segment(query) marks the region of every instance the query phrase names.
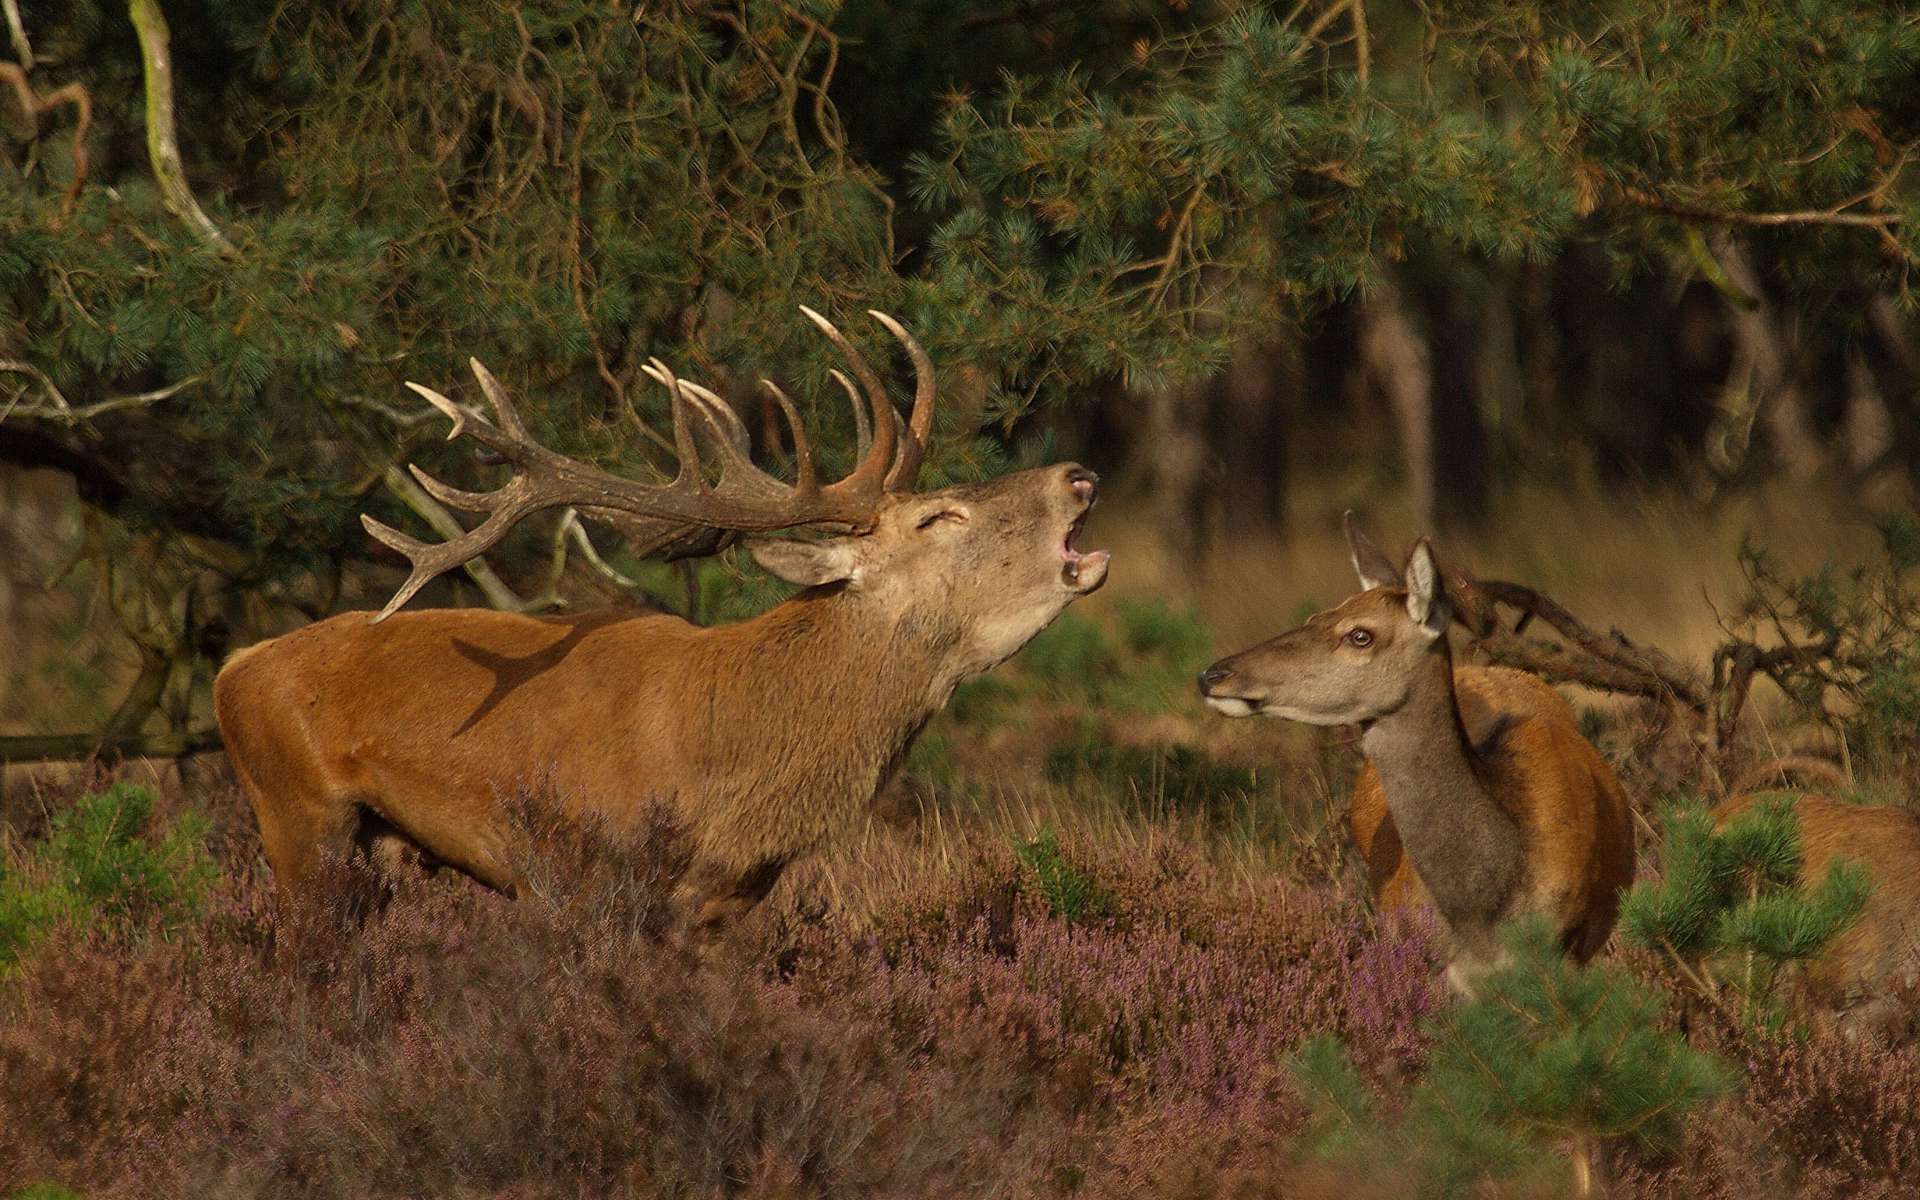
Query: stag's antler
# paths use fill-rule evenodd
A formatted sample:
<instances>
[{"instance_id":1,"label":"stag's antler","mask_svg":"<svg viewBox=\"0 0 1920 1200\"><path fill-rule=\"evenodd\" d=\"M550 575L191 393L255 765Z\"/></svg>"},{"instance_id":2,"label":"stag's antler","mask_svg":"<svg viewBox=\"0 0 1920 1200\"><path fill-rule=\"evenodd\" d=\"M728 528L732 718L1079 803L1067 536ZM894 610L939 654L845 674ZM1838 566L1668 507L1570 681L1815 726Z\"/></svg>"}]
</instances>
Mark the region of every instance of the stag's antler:
<instances>
[{"instance_id":1,"label":"stag's antler","mask_svg":"<svg viewBox=\"0 0 1920 1200\"><path fill-rule=\"evenodd\" d=\"M454 421L449 441L466 434L513 466L513 480L493 492L470 492L448 486L412 464L409 469L427 491L447 507L488 515L480 525L449 541L429 545L364 514L361 522L373 537L407 557L413 565L409 578L372 621L387 618L434 577L487 551L520 521L540 509L568 506L617 528L637 556L710 554L739 533L822 526L848 531L871 529L883 492L911 489L931 431L935 387L931 359L904 327L883 312L869 312L904 345L917 373L912 417L904 427L877 374L839 331L821 315L803 306L802 310L844 354L860 386L834 371L852 401L860 434L859 463L846 477L822 486L810 442L794 405L769 379L760 382L786 419L793 442L796 481L787 484L752 463L747 429L730 405L713 391L676 376L657 358L642 368L669 391L679 471L671 483L644 485L560 454L531 438L503 388L476 358L469 363L497 418L497 425L422 384L406 384ZM717 468L717 478L709 482L709 464Z\"/></svg>"}]
</instances>

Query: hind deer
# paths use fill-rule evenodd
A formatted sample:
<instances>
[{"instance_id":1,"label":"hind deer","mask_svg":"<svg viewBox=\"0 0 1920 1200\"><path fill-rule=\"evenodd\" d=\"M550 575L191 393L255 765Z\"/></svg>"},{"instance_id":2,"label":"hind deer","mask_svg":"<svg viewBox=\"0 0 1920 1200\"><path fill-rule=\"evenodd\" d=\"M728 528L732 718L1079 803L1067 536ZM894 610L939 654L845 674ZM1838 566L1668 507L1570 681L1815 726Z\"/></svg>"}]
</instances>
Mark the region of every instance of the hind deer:
<instances>
[{"instance_id":1,"label":"hind deer","mask_svg":"<svg viewBox=\"0 0 1920 1200\"><path fill-rule=\"evenodd\" d=\"M1468 991L1474 976L1500 960L1497 926L1522 912L1542 912L1555 924L1566 952L1583 962L1601 949L1614 925L1620 891L1632 881L1634 854L1630 808L1614 773L1577 729L1569 705L1543 681L1513 670L1453 665L1446 633L1451 611L1433 555L1425 540L1416 545L1402 572L1361 533L1349 512L1345 526L1363 591L1300 627L1214 664L1200 675L1200 692L1210 706L1229 716L1267 715L1323 726L1359 725L1367 763L1352 793L1352 822L1377 903L1389 909L1430 901L1445 924L1450 946L1448 980L1457 990Z\"/></svg>"},{"instance_id":2,"label":"hind deer","mask_svg":"<svg viewBox=\"0 0 1920 1200\"><path fill-rule=\"evenodd\" d=\"M446 505L487 516L463 536L432 546L363 516L370 534L412 560L411 575L379 614L345 613L241 651L222 670L214 687L217 719L282 893L298 892L324 849L357 846L388 867L416 855L511 894L518 885L502 794L538 784L573 812L631 824L651 799L666 803L692 836L695 864L686 876L695 926L708 930L763 899L789 862L821 844L875 798L923 725L961 683L1010 657L1072 601L1097 589L1108 575L1108 552L1079 552L1074 541L1097 495L1095 474L1070 462L920 494L911 489L932 428L936 386L929 356L892 317L871 313L904 346L917 374L910 419L902 424L876 373L830 322L803 309L846 359L856 381L832 372L853 402L861 441L857 464L842 480L822 482L795 406L770 382L762 382L791 430L795 480L789 484L753 464L745 425L720 397L653 362L649 373L670 392L679 475L662 486L632 482L559 454L531 439L504 390L476 360L471 366L495 421L413 383L464 434L513 467L513 479L493 493L460 492L413 468L422 485ZM545 618L485 610L396 611L428 580L483 553L532 512L567 505L618 530L636 555L710 553L739 537L762 567L805 590L754 619L705 629L670 615L624 610ZM775 531L812 531L814 538L770 537Z\"/></svg>"}]
</instances>

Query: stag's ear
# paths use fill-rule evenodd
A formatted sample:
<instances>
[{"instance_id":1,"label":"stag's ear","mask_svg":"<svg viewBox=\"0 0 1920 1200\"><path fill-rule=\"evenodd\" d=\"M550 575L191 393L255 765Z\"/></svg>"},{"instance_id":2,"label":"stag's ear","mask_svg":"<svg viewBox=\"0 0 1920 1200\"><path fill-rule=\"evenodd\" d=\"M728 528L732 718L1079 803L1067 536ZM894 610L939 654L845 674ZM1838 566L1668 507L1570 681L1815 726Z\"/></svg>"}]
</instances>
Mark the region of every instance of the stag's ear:
<instances>
[{"instance_id":1,"label":"stag's ear","mask_svg":"<svg viewBox=\"0 0 1920 1200\"><path fill-rule=\"evenodd\" d=\"M1353 511L1348 509L1343 516L1343 526L1349 545L1352 563L1363 588L1404 587L1402 575L1391 560L1373 543L1361 529Z\"/></svg>"},{"instance_id":2,"label":"stag's ear","mask_svg":"<svg viewBox=\"0 0 1920 1200\"><path fill-rule=\"evenodd\" d=\"M842 581L858 582L859 568L850 538L831 538L809 541L771 537L747 539L745 543L749 552L760 566L784 581L801 586L813 586Z\"/></svg>"},{"instance_id":3,"label":"stag's ear","mask_svg":"<svg viewBox=\"0 0 1920 1200\"><path fill-rule=\"evenodd\" d=\"M1406 567L1407 609L1410 617L1429 639L1438 638L1445 633L1449 617L1449 606L1429 543L1423 538L1414 547Z\"/></svg>"}]
</instances>

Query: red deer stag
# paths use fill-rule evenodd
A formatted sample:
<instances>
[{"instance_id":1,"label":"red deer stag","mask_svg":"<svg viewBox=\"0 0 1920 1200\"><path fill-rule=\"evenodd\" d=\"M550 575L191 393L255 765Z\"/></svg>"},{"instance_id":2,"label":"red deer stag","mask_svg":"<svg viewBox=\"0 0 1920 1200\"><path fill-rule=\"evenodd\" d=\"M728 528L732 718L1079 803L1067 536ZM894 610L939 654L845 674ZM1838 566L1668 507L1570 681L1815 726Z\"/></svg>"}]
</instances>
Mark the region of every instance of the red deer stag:
<instances>
[{"instance_id":1,"label":"red deer stag","mask_svg":"<svg viewBox=\"0 0 1920 1200\"><path fill-rule=\"evenodd\" d=\"M1581 962L1599 951L1614 925L1620 891L1631 882L1634 862L1630 807L1611 769L1577 730L1568 704L1543 681L1511 670L1453 666L1446 634L1450 609L1430 547L1420 541L1401 574L1347 516L1347 532L1364 591L1294 630L1214 664L1200 676L1200 691L1211 707L1230 716L1269 715L1323 726L1360 725L1367 764L1353 791L1352 818L1378 904L1391 908L1430 900L1446 925L1451 947L1448 981L1464 992L1475 974L1498 961L1497 925L1520 912L1541 912L1555 923L1567 951Z\"/></svg>"},{"instance_id":2,"label":"red deer stag","mask_svg":"<svg viewBox=\"0 0 1920 1200\"><path fill-rule=\"evenodd\" d=\"M379 615L342 614L236 653L215 682L216 717L283 893L298 890L323 848L357 845L388 865L416 852L511 894L517 886L501 795L538 781L574 812L631 822L651 798L667 803L690 833L695 857L687 878L695 924L707 929L759 902L791 860L817 846L874 799L920 729L961 683L1010 657L1070 603L1105 582L1109 553L1078 551L1074 541L1096 496L1095 474L1069 463L919 494L911 489L932 428L936 387L930 358L899 323L871 313L904 347L917 373L911 417L903 426L876 373L830 322L803 309L846 359L858 384L833 371L854 404L862 441L856 467L840 481L822 482L795 406L770 382L762 381L792 433L795 481L786 483L751 463L746 428L723 399L654 362L649 373L669 390L679 471L670 484L642 485L561 455L531 439L504 390L476 360L471 366L498 424L412 383L464 433L513 467L513 480L493 493L459 492L413 468L421 483L443 503L487 518L445 544L427 545L366 517L369 533L413 561L412 574ZM762 567L805 590L754 619L707 629L668 615L619 610L549 618L482 610L395 611L430 579L483 553L531 512L564 505L616 528L636 553L708 553L739 536ZM805 539L764 536L799 529L824 535Z\"/></svg>"}]
</instances>

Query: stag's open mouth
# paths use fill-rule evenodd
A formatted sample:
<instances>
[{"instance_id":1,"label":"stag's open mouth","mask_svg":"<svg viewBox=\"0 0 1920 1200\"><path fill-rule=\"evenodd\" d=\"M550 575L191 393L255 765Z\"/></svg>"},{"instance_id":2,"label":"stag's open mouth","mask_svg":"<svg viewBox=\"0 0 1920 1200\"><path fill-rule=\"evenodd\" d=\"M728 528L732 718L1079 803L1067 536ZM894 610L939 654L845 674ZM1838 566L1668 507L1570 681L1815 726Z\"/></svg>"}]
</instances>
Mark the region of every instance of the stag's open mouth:
<instances>
[{"instance_id":1,"label":"stag's open mouth","mask_svg":"<svg viewBox=\"0 0 1920 1200\"><path fill-rule=\"evenodd\" d=\"M1101 586L1106 579L1111 552L1104 550L1080 552L1074 544L1085 523L1087 514L1084 510L1068 527L1060 547L1060 555L1063 562L1061 576L1063 584L1079 594L1087 594Z\"/></svg>"}]
</instances>

